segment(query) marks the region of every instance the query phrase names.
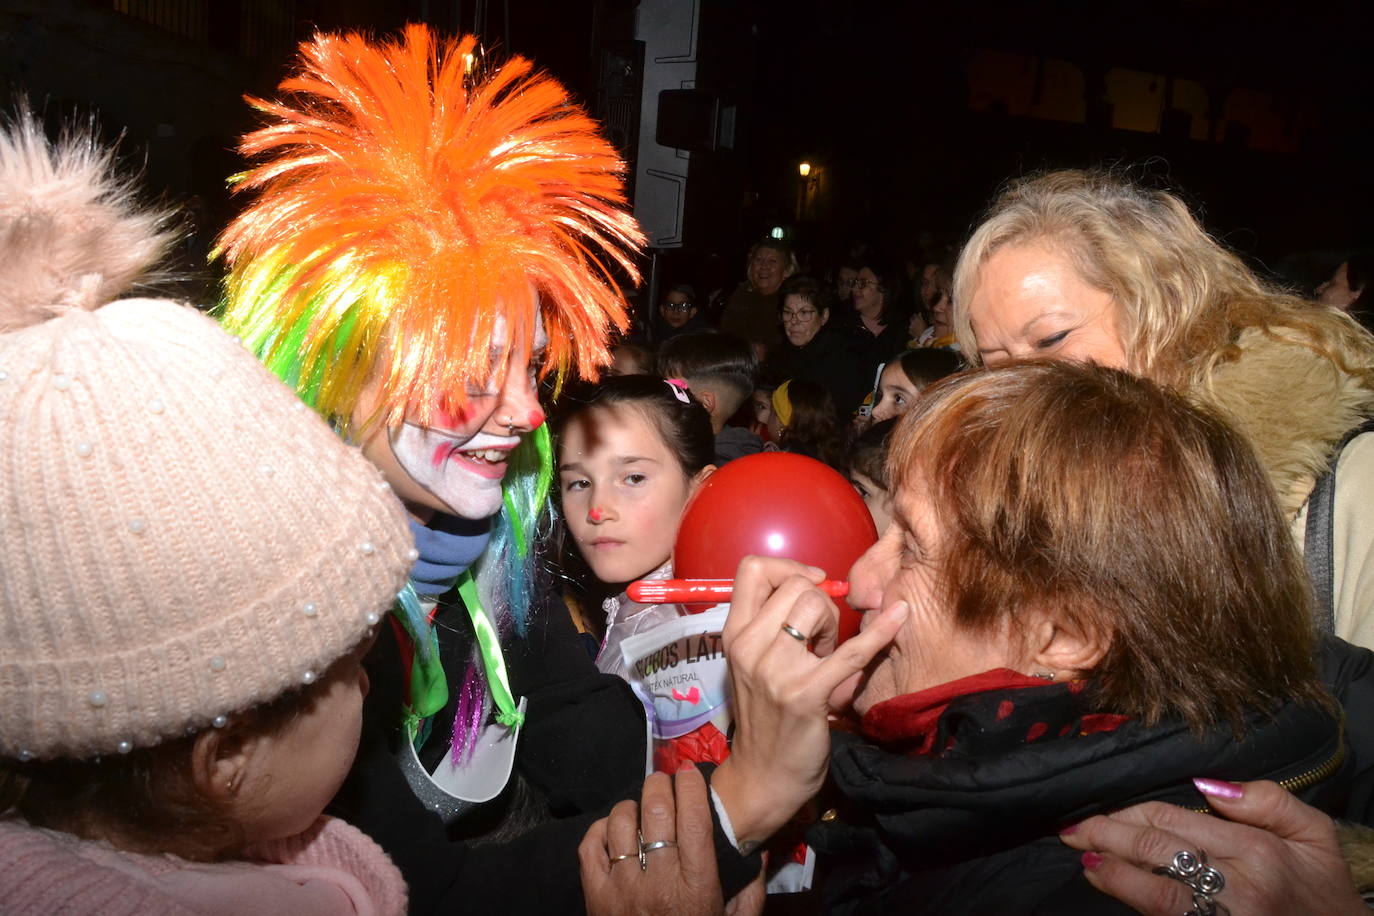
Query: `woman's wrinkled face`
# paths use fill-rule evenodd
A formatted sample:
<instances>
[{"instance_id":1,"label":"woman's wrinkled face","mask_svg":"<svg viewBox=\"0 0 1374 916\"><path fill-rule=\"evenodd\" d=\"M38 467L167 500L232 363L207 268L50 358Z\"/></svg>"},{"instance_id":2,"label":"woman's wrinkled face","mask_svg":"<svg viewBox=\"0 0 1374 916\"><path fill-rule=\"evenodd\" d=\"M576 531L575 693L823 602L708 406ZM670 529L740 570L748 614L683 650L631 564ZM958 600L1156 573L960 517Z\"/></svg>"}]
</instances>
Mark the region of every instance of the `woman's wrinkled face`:
<instances>
[{"instance_id":1,"label":"woman's wrinkled face","mask_svg":"<svg viewBox=\"0 0 1374 916\"><path fill-rule=\"evenodd\" d=\"M829 317L829 310L819 310L809 299L796 295L789 295L785 297L781 312L784 332L789 343L794 346L801 347L811 342Z\"/></svg>"},{"instance_id":2,"label":"woman's wrinkled face","mask_svg":"<svg viewBox=\"0 0 1374 916\"><path fill-rule=\"evenodd\" d=\"M1043 240L1001 248L989 257L978 272L967 307L979 355L986 365L996 366L1020 359L1047 358L1096 363L1103 366L1126 369L1129 363L1118 327L1118 310L1110 295L1083 282L1065 256Z\"/></svg>"},{"instance_id":3,"label":"woman's wrinkled face","mask_svg":"<svg viewBox=\"0 0 1374 916\"><path fill-rule=\"evenodd\" d=\"M879 702L998 668L1028 669L1023 648L1013 639L1009 626L988 633L963 630L954 622L952 605L940 587L944 566L943 535L924 484L893 494L891 522L875 544L856 562L850 572L850 606L864 614L864 624L882 610L904 600L909 605L909 616L891 645L876 657L862 676L852 705L861 716Z\"/></svg>"},{"instance_id":4,"label":"woman's wrinkled face","mask_svg":"<svg viewBox=\"0 0 1374 916\"><path fill-rule=\"evenodd\" d=\"M872 411L873 421L878 422L902 415L909 409L919 393L920 389L905 373L898 360L893 360L884 367L879 377L877 392L877 398Z\"/></svg>"}]
</instances>

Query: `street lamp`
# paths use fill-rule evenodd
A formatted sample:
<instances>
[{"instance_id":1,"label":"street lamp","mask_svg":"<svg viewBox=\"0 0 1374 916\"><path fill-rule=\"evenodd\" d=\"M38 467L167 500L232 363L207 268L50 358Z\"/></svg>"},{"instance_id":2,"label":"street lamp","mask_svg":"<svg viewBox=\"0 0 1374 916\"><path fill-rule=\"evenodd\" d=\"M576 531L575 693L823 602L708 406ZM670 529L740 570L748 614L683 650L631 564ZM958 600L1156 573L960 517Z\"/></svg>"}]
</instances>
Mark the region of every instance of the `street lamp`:
<instances>
[{"instance_id":1,"label":"street lamp","mask_svg":"<svg viewBox=\"0 0 1374 916\"><path fill-rule=\"evenodd\" d=\"M798 169L799 173L802 178L806 178L810 175L812 167L810 163L804 161L799 164Z\"/></svg>"}]
</instances>

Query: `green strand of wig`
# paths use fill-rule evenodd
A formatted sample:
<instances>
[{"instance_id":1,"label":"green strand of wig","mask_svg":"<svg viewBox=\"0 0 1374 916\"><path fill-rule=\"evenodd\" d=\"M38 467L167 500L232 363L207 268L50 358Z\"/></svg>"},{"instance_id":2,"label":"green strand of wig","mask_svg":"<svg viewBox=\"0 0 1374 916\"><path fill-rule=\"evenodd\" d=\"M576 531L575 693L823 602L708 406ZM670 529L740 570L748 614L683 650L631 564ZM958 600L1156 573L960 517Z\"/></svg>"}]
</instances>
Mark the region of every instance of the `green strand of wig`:
<instances>
[{"instance_id":1,"label":"green strand of wig","mask_svg":"<svg viewBox=\"0 0 1374 916\"><path fill-rule=\"evenodd\" d=\"M494 520L491 541L476 567L476 578L486 606L503 609L502 618L508 614L517 634L522 637L526 634L531 601L533 596L536 552L534 543L547 532L550 518L548 500L553 471L553 457L551 436L546 423L527 435L513 452L503 494L503 509Z\"/></svg>"}]
</instances>

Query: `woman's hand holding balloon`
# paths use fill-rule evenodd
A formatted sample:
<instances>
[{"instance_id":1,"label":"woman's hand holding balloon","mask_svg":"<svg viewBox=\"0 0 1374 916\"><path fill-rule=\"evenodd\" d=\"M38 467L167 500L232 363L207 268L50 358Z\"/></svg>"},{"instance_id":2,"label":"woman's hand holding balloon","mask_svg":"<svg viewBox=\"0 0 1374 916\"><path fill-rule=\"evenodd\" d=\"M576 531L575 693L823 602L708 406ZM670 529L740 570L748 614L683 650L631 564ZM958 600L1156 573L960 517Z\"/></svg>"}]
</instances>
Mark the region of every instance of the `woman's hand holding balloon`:
<instances>
[{"instance_id":1,"label":"woman's hand holding balloon","mask_svg":"<svg viewBox=\"0 0 1374 916\"><path fill-rule=\"evenodd\" d=\"M820 569L777 558L748 557L739 566L723 640L730 665L735 732L730 755L712 776L712 785L725 808L739 847L746 852L769 837L819 790L827 769L830 746L828 714L847 705L862 672L873 657L891 642L907 615L906 603L899 603L868 620L862 632L837 647L837 610L831 600L815 586L826 577Z\"/></svg>"}]
</instances>

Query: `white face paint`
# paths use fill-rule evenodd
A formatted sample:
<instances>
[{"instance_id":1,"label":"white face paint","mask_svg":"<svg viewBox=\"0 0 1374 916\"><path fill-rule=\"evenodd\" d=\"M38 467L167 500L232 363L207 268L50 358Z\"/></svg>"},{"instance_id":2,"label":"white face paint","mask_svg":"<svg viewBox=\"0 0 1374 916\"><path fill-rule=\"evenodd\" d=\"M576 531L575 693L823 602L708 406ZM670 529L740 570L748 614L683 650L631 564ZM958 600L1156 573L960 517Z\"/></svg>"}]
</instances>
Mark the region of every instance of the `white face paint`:
<instances>
[{"instance_id":1,"label":"white face paint","mask_svg":"<svg viewBox=\"0 0 1374 916\"><path fill-rule=\"evenodd\" d=\"M407 422L392 431L391 447L401 468L418 484L436 497L455 515L469 519L480 519L494 515L502 506L502 484L510 452L520 441L520 436L497 436L480 432L464 436L464 432L422 427Z\"/></svg>"},{"instance_id":2,"label":"white face paint","mask_svg":"<svg viewBox=\"0 0 1374 916\"><path fill-rule=\"evenodd\" d=\"M511 450L530 432L545 421L537 398L535 371L548 341L541 320L531 341L517 342L507 353L504 379L499 385L493 380L468 392L465 406L455 415L440 410L429 428L408 421L391 428L377 427L360 442L366 456L382 470L391 486L417 519L423 522L435 511L473 520L488 518L498 512L502 503L502 483ZM493 336L493 363L501 357L507 332L505 322L498 320ZM363 423L375 404L364 399L357 422Z\"/></svg>"}]
</instances>

